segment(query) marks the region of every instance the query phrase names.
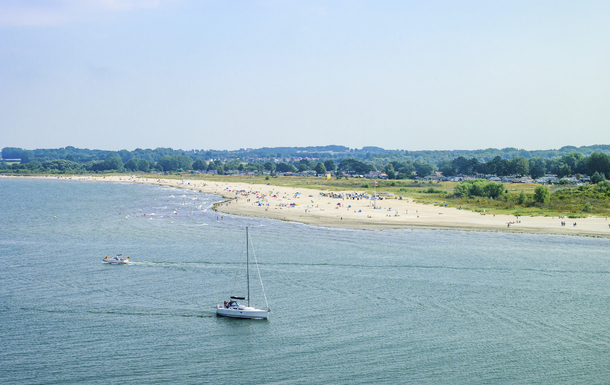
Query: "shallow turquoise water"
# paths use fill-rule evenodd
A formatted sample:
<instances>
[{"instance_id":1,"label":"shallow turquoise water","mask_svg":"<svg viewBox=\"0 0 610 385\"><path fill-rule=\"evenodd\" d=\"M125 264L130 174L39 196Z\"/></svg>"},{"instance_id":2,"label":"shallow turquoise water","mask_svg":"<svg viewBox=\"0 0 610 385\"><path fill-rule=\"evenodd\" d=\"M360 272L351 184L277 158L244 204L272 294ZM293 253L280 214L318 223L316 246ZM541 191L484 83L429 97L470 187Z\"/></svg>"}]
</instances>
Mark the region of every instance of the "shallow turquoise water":
<instances>
[{"instance_id":1,"label":"shallow turquoise water","mask_svg":"<svg viewBox=\"0 0 610 385\"><path fill-rule=\"evenodd\" d=\"M3 259L0 276L0 383L20 384L119 383L142 384L167 383L260 383L283 384L333 383L408 383L421 384L462 383L475 384L504 383L581 384L607 383L610 376L609 298L610 257L608 240L553 236L419 230L361 231L322 228L256 218L217 215L209 208L219 197L181 190L151 186L54 180L11 180L0 180L0 254ZM272 313L269 321L238 320L215 317L214 307L229 295L241 255L245 226L249 226ZM128 266L102 265L101 257L118 253L131 257L134 263ZM265 307L260 290L252 294L258 307Z\"/></svg>"}]
</instances>

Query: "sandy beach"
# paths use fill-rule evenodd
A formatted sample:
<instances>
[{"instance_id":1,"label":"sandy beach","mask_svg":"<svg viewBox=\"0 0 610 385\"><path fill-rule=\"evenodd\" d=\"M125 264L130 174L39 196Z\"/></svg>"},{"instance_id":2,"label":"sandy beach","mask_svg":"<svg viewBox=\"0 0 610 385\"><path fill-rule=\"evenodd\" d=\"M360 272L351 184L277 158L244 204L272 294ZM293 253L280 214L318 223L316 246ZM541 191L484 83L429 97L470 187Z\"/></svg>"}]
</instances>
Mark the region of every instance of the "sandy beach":
<instances>
[{"instance_id":1,"label":"sandy beach","mask_svg":"<svg viewBox=\"0 0 610 385\"><path fill-rule=\"evenodd\" d=\"M232 182L194 181L146 178L135 176L80 176L66 177L48 176L41 179L61 179L152 184L191 189L207 193L213 193L223 196L226 200L216 205L215 209L219 212L237 215L271 218L320 226L366 229L419 228L455 230L486 231L583 236L610 238L610 221L604 217L593 217L574 219L554 217L516 217L512 215L497 215L472 212L455 208L415 203L410 199L383 199L373 200L362 197L362 191L323 191L300 188L283 187Z\"/></svg>"}]
</instances>

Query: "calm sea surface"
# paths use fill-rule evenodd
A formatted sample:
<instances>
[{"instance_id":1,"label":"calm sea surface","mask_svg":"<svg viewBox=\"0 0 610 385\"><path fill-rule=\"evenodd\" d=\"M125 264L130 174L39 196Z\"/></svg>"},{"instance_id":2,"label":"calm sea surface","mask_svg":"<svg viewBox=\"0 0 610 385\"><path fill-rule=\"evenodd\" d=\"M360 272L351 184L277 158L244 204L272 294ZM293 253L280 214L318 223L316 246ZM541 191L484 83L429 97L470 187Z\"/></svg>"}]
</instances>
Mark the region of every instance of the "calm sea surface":
<instances>
[{"instance_id":1,"label":"calm sea surface","mask_svg":"<svg viewBox=\"0 0 610 385\"><path fill-rule=\"evenodd\" d=\"M263 219L216 215L210 206L221 198L191 191L152 186L55 180L0 180L0 384L145 384L168 383L308 384L315 383L354 384L388 383L425 384L601 384L610 382L610 244L609 240L555 236L416 230L368 231L329 229ZM245 227L249 227L271 311L269 321L217 318L213 307L228 297L234 284L238 295L246 279L235 275L243 255ZM135 262L127 266L101 264L102 257L119 253ZM254 306L266 306L257 279L252 279Z\"/></svg>"}]
</instances>

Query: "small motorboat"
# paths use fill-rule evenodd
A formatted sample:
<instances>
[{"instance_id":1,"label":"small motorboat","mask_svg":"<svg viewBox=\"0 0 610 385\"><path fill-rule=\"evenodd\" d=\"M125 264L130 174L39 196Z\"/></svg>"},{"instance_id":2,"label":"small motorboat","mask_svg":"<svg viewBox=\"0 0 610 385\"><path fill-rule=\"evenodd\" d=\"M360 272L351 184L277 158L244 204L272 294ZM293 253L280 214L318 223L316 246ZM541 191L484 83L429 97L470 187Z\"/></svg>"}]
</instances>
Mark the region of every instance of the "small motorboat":
<instances>
[{"instance_id":1,"label":"small motorboat","mask_svg":"<svg viewBox=\"0 0 610 385\"><path fill-rule=\"evenodd\" d=\"M114 264L126 264L130 263L129 257L125 258L122 257L122 254L118 254L114 257L111 257L107 256L101 260L103 263Z\"/></svg>"}]
</instances>

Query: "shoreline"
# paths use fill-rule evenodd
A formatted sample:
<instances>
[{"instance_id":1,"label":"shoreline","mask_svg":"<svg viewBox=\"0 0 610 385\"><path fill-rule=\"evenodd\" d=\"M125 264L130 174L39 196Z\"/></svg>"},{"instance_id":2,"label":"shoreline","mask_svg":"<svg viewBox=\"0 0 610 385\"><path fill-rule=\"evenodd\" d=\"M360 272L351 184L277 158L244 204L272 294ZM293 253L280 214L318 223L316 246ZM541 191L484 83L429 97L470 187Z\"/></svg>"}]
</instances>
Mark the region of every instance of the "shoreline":
<instances>
[{"instance_id":1,"label":"shoreline","mask_svg":"<svg viewBox=\"0 0 610 385\"><path fill-rule=\"evenodd\" d=\"M593 217L574 219L554 217L517 217L507 214L484 214L454 208L412 202L411 198L401 199L380 199L375 201L361 197L362 191L334 191L252 184L241 182L219 182L198 180L194 181L134 176L91 176L0 176L4 178L22 178L150 184L195 190L205 193L214 193L226 199L215 204L213 209L217 212L234 215L275 219L325 227L378 230L401 229L417 229L516 233L525 234L566 235L587 237L610 238L610 221L602 217Z\"/></svg>"}]
</instances>

